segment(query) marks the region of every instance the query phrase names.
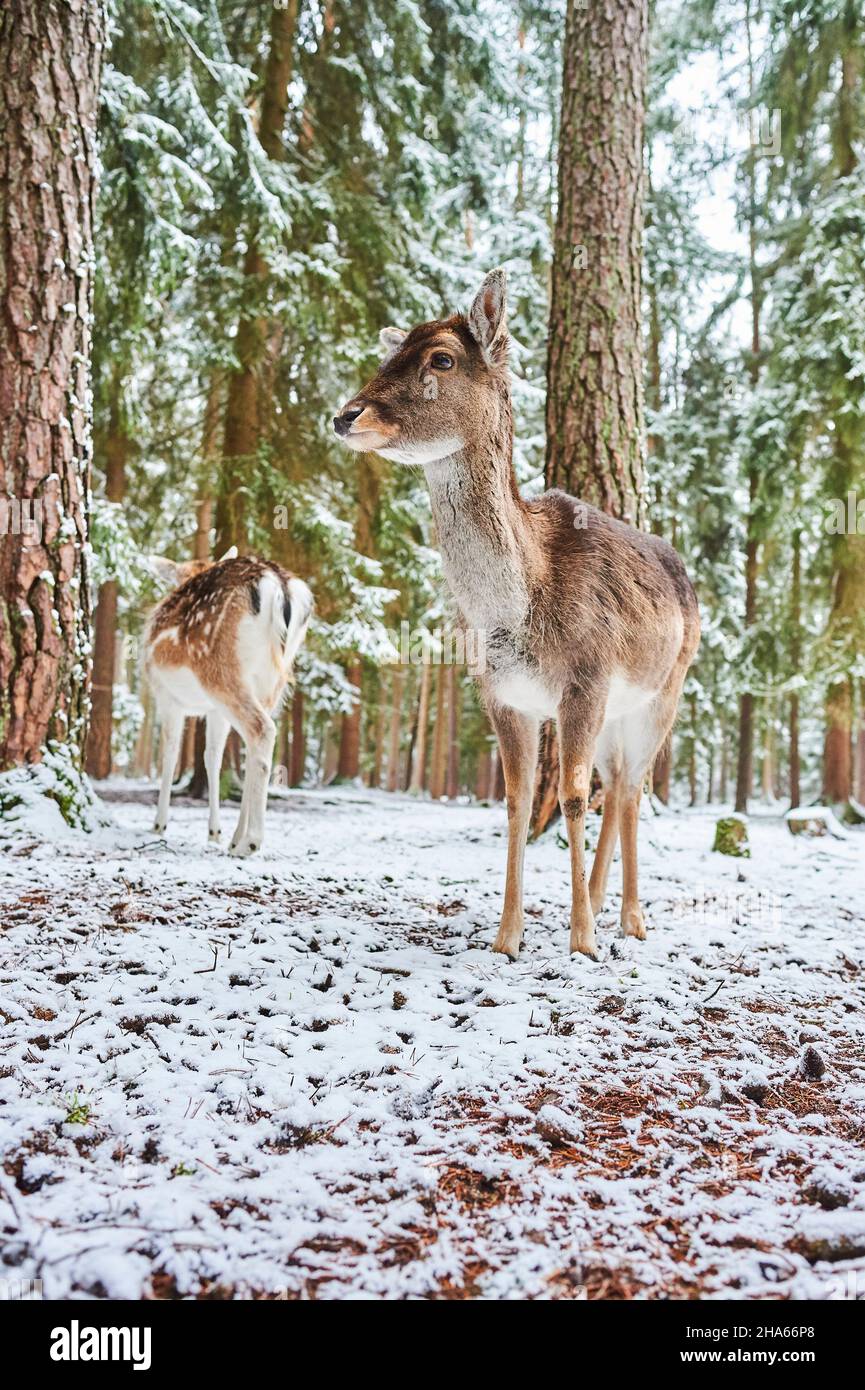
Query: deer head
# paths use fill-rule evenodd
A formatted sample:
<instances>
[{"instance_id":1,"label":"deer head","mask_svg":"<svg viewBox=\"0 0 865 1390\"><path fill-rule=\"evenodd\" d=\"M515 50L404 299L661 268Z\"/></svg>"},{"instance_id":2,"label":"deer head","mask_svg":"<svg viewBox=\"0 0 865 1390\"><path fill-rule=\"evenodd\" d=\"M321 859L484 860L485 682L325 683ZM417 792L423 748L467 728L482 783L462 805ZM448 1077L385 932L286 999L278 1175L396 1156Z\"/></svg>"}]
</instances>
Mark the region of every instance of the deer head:
<instances>
[{"instance_id":1,"label":"deer head","mask_svg":"<svg viewBox=\"0 0 865 1390\"><path fill-rule=\"evenodd\" d=\"M446 319L424 323L407 332L396 328L383 329L380 338L385 354L376 376L333 419L334 430L347 446L357 451L373 451L401 463L427 465L477 445L511 420L507 374L506 277L502 269L488 273L467 315L457 314Z\"/></svg>"},{"instance_id":2,"label":"deer head","mask_svg":"<svg viewBox=\"0 0 865 1390\"><path fill-rule=\"evenodd\" d=\"M166 585L176 587L214 565L223 561L236 558L238 552L236 546L232 546L218 561L213 559L193 560L185 562L176 562L164 556L152 555L148 557L151 570Z\"/></svg>"}]
</instances>

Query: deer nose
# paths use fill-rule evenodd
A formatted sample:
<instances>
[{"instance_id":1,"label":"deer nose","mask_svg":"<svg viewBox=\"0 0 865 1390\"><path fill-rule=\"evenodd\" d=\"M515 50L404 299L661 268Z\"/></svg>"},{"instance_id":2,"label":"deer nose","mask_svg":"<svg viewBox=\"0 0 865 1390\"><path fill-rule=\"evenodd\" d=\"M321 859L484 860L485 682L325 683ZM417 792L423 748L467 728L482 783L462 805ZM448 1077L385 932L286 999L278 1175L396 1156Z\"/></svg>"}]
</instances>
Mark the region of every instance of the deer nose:
<instances>
[{"instance_id":1,"label":"deer nose","mask_svg":"<svg viewBox=\"0 0 865 1390\"><path fill-rule=\"evenodd\" d=\"M333 422L334 429L337 434L341 436L347 435L353 422L362 414L365 406L351 408L334 417Z\"/></svg>"}]
</instances>

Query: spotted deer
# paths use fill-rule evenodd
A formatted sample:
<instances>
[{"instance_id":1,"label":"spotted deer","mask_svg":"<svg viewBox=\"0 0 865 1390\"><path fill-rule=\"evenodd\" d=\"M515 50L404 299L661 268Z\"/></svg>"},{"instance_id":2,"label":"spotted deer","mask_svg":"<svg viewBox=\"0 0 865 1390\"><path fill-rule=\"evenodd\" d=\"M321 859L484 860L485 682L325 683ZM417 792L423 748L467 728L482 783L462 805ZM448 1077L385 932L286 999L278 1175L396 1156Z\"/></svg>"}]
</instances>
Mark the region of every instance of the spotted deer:
<instances>
[{"instance_id":1,"label":"spotted deer","mask_svg":"<svg viewBox=\"0 0 865 1390\"><path fill-rule=\"evenodd\" d=\"M155 556L152 565L160 575L178 586L159 603L148 622L144 645L144 665L162 724L161 780L155 828L159 835L166 830L172 782L186 716L206 717L205 763L209 793L209 841L219 842L219 779L224 747L231 726L245 739L247 759L239 819L229 852L244 857L262 846L267 795L276 731L274 717L292 677L293 661L305 637L314 601L305 583L274 563L237 555L234 549L217 562L196 561L180 564Z\"/></svg>"},{"instance_id":2,"label":"spotted deer","mask_svg":"<svg viewBox=\"0 0 865 1390\"><path fill-rule=\"evenodd\" d=\"M519 494L512 462L513 427L508 365L505 272L496 269L487 276L468 312L405 330L386 328L380 335L385 354L377 373L332 421L335 431L349 448L424 468L445 575L463 624L484 634L485 668L477 673L499 743L506 785L509 832L504 906L493 949L515 959L523 937L523 861L532 805L540 720L556 717L560 751L559 798L569 840L572 887L570 950L595 956L595 917L603 906L610 862L621 834L623 877L621 923L625 935L645 939L646 928L637 890L637 838L640 798L645 777L672 726L684 680L700 640L696 595L681 560L671 545L554 489L530 501ZM585 819L593 763L606 787L602 828L588 884L584 864Z\"/></svg>"}]
</instances>

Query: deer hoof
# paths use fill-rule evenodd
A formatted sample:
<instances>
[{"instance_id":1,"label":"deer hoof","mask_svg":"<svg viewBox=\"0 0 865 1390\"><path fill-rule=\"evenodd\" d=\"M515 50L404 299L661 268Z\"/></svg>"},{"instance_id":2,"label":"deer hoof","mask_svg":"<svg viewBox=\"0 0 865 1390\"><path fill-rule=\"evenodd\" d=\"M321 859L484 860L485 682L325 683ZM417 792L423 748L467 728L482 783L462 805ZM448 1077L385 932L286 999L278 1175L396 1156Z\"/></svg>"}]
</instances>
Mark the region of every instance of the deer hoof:
<instances>
[{"instance_id":1,"label":"deer hoof","mask_svg":"<svg viewBox=\"0 0 865 1390\"><path fill-rule=\"evenodd\" d=\"M578 935L572 934L570 940L569 947L570 955L581 954L595 961L599 961L594 930L589 933Z\"/></svg>"},{"instance_id":2,"label":"deer hoof","mask_svg":"<svg viewBox=\"0 0 865 1390\"><path fill-rule=\"evenodd\" d=\"M217 830L218 831L209 831L208 836L208 842L212 844L219 844L221 841L221 832Z\"/></svg>"},{"instance_id":3,"label":"deer hoof","mask_svg":"<svg viewBox=\"0 0 865 1390\"><path fill-rule=\"evenodd\" d=\"M245 838L236 843L232 843L229 849L229 854L235 857L247 857L258 849L258 843Z\"/></svg>"},{"instance_id":4,"label":"deer hoof","mask_svg":"<svg viewBox=\"0 0 865 1390\"><path fill-rule=\"evenodd\" d=\"M156 822L154 826L154 833L161 836L165 834L166 828L166 823L162 823Z\"/></svg>"},{"instance_id":5,"label":"deer hoof","mask_svg":"<svg viewBox=\"0 0 865 1390\"><path fill-rule=\"evenodd\" d=\"M522 932L506 931L501 927L492 948L493 952L505 955L512 961L516 961L519 955Z\"/></svg>"},{"instance_id":6,"label":"deer hoof","mask_svg":"<svg viewBox=\"0 0 865 1390\"><path fill-rule=\"evenodd\" d=\"M625 912L622 918L622 929L625 936L633 937L639 940L646 940L646 927L643 912L639 907Z\"/></svg>"}]
</instances>

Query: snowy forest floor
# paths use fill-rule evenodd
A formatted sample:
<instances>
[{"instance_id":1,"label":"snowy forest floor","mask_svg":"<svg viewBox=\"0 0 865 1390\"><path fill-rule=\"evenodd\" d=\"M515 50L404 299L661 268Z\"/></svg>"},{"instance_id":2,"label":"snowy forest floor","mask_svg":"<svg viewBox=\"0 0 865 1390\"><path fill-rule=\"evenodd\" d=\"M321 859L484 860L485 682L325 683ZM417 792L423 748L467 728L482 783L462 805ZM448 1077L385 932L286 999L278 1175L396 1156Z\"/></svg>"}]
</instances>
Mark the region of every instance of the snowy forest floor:
<instances>
[{"instance_id":1,"label":"snowy forest floor","mask_svg":"<svg viewBox=\"0 0 865 1390\"><path fill-rule=\"evenodd\" d=\"M299 792L271 800L265 851L244 862L205 847L207 809L178 801L165 844L152 835L153 789L110 785L112 828L43 842L21 835L5 847L0 875L0 1252L5 1277L42 1280L44 1297L521 1298L865 1298L865 834L853 831L844 841L792 839L779 817L753 817L749 862L711 853L715 811L648 813L641 828L643 896L650 928L645 944L619 938L619 862L599 925L600 961L567 956L568 859L553 834L527 851L527 939L517 964L490 954L504 876L505 809L438 805L358 790ZM222 807L226 841L237 808Z\"/></svg>"}]
</instances>

